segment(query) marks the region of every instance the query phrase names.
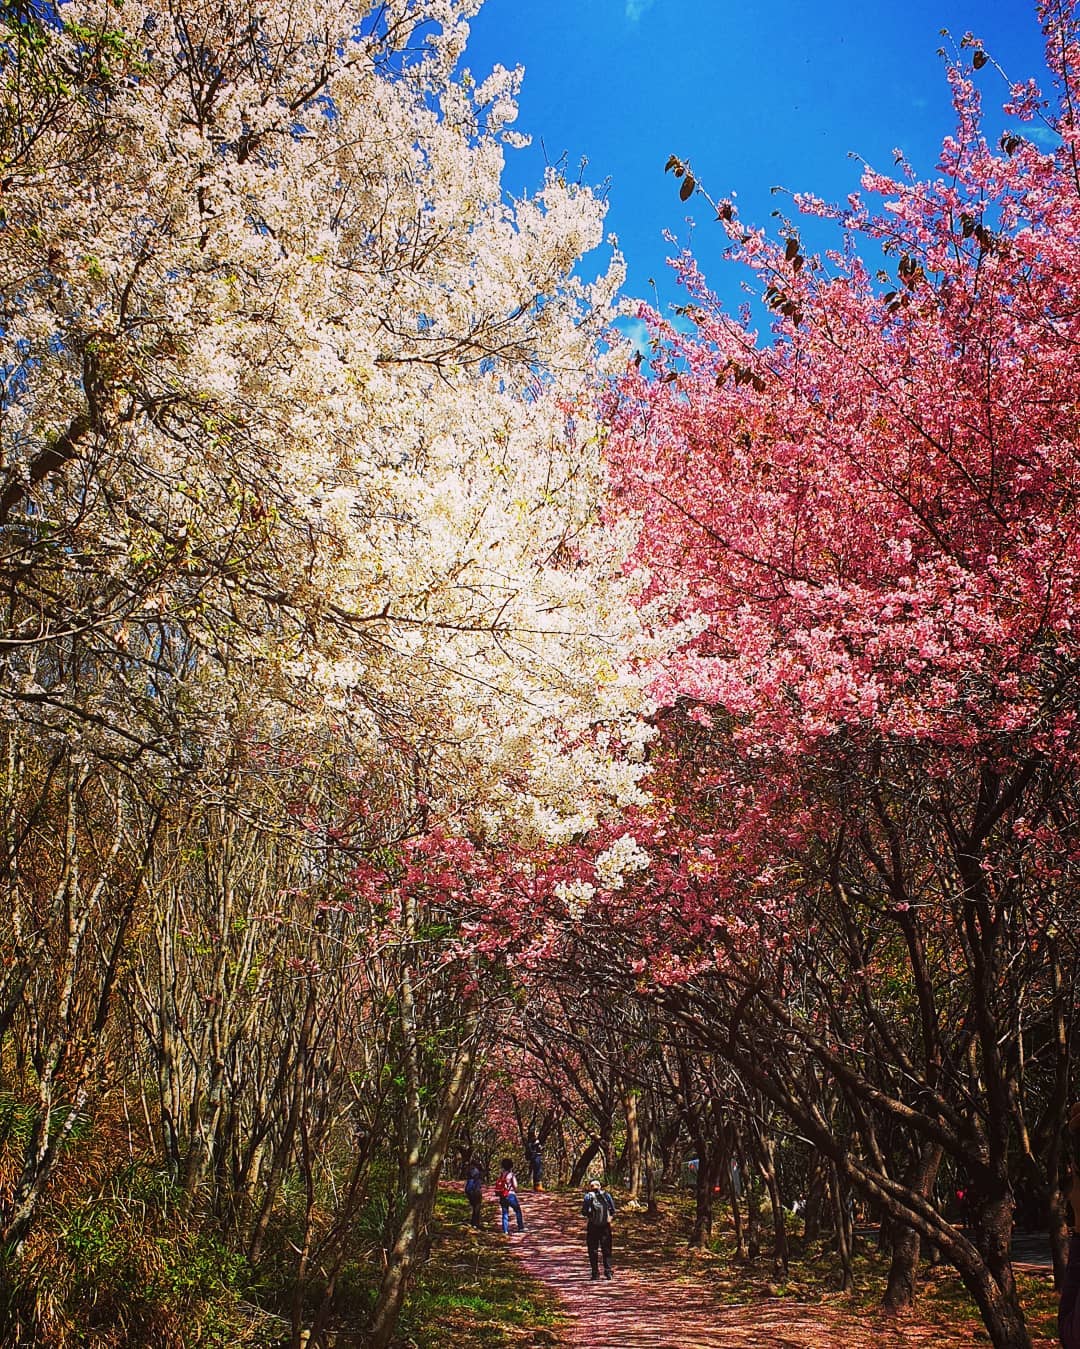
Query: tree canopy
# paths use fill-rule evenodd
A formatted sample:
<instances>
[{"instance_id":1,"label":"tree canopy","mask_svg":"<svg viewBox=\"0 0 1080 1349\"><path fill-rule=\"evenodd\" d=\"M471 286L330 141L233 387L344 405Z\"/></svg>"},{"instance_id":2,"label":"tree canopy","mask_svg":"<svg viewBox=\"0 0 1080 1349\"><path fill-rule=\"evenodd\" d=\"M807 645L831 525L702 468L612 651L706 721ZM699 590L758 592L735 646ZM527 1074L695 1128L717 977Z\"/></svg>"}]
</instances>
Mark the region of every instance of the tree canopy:
<instances>
[{"instance_id":1,"label":"tree canopy","mask_svg":"<svg viewBox=\"0 0 1080 1349\"><path fill-rule=\"evenodd\" d=\"M342 1327L389 1345L448 1166L534 1136L576 1184L598 1159L649 1206L695 1152L695 1245L710 1238L714 1188L729 1183L739 1252L758 1245L758 1196L769 1203L775 1269L790 1259L784 1205L804 1191L807 1232L831 1225L849 1286L856 1199L892 1254L885 1304L898 1311L915 1297L921 1241L954 1265L1001 1349L1031 1344L1009 1250L1017 1204L1037 1215L1063 1264L1062 1133L1075 1080L1080 652L1078 175L1080 16L1066 0L1043 4L1050 83L1005 86L1011 131L987 141L978 86L998 68L973 37L945 59L957 123L929 180L901 161L840 207L798 197L776 232L747 224L673 155L682 200L708 203L729 256L756 284L769 331L725 311L691 253L674 260L687 297L674 317L634 305L652 340L636 359L611 327L626 302L617 249L587 278L603 236L603 196L551 167L532 195L513 200L502 179L521 72L497 69L479 83L460 66L477 0L398 0L369 6L72 0L54 13L9 6L0 21L0 489L4 962L0 974L0 1229L12 1342L57 1342L78 1322L49 1291L83 1157L98 1210L135 1166L160 1179L163 1198L142 1207L146 1253L171 1221L194 1243L209 1233L270 1288L293 1339ZM136 1314L161 1338L171 1310L147 1295ZM809 247L824 220L836 246Z\"/></svg>"}]
</instances>

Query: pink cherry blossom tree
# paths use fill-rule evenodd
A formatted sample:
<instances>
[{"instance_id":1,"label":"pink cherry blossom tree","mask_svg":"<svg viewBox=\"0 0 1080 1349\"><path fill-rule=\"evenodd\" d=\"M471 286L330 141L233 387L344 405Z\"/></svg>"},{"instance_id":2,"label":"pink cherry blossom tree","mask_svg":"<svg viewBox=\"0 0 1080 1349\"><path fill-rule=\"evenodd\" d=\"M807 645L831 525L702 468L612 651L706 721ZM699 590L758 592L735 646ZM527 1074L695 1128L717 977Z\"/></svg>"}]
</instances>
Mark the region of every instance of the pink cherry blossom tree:
<instances>
[{"instance_id":1,"label":"pink cherry blossom tree","mask_svg":"<svg viewBox=\"0 0 1080 1349\"><path fill-rule=\"evenodd\" d=\"M815 255L790 222L778 241L740 221L730 201L713 202L732 259L751 268L773 317L767 341L725 312L689 253L675 261L688 293L689 334L644 310L655 336L652 361L626 373L611 404L613 473L624 510L641 524L637 559L648 581L642 600L653 623L687 626L676 657L654 667L655 696L700 723L703 753L683 770L697 805L697 826L669 858L676 915L654 925L658 964L674 988L682 971L719 970L716 1001L675 990L675 1009L803 1125L849 1181L950 1254L978 1302L996 1345L1028 1344L1008 1254L1016 1178L1031 1160L1051 1195L1068 1057L1060 988L1075 968L1078 756L1080 557L1076 439L1078 295L1076 120L1080 51L1075 5L1043 4L1051 92L1026 83L1008 87L1005 111L1017 126L992 145L984 134L978 83L997 69L971 36L946 63L958 121L929 180L899 160L894 174L865 170L861 190L841 209L797 196L796 211L835 222L844 243ZM929 1197L940 1149L969 1175L975 1234L947 1233ZM803 1092L812 1075L821 1073L849 1104L850 1150ZM910 1134L910 1184L879 1146L887 1125ZM902 970L917 1033L899 1033L887 981ZM1039 1092L1021 1067L1034 1040L1047 1051ZM862 1017L889 1085L853 1040ZM1024 131L1033 121L1053 131L1052 147ZM687 165L670 166L696 189Z\"/></svg>"}]
</instances>

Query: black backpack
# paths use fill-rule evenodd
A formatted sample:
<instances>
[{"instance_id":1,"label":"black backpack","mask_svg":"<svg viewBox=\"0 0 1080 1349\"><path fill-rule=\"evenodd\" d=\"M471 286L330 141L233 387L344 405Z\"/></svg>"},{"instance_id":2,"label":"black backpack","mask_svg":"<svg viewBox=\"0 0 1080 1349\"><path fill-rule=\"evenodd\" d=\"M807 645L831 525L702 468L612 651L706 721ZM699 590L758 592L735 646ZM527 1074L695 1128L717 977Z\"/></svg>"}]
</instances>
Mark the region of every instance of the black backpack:
<instances>
[{"instance_id":1,"label":"black backpack","mask_svg":"<svg viewBox=\"0 0 1080 1349\"><path fill-rule=\"evenodd\" d=\"M588 1226L594 1228L602 1228L608 1226L610 1222L610 1212L606 1196L603 1192L592 1191L590 1195L590 1210L587 1218Z\"/></svg>"}]
</instances>

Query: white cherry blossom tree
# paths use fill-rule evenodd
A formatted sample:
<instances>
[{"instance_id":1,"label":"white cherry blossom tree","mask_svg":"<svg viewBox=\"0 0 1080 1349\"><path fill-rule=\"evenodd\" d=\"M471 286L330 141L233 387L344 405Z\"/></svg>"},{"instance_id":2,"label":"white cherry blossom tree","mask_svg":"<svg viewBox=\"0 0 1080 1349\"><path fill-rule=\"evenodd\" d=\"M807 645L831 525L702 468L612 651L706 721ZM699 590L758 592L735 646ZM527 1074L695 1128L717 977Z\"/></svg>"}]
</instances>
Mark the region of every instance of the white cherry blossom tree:
<instances>
[{"instance_id":1,"label":"white cherry blossom tree","mask_svg":"<svg viewBox=\"0 0 1080 1349\"><path fill-rule=\"evenodd\" d=\"M38 1135L48 1140L71 1073L81 1082L80 1111L107 1077L108 1012L115 997L158 1012L161 989L123 987L128 932L158 930L168 916L142 878L175 873L152 850L174 845L193 801L274 829L283 869L317 877L316 829L288 814L297 797L276 780L283 759L341 744L358 780L366 763L398 779L397 836L436 823L478 839L563 840L640 796L642 703L628 656L643 654L630 603L624 539L603 524L602 436L589 410L622 269L614 249L595 278L588 255L604 243L602 201L552 169L532 197L512 202L501 185L520 72L498 69L478 83L459 68L476 0L394 0L369 6L326 0L70 0L49 20L9 6L0 25L0 488L0 722L5 740L5 905L0 934L18 953L1 1028L56 1048ZM13 1249L26 1233L59 1151L39 1148L22 1160L18 1194L0 1195L0 1228ZM86 936L62 968L45 960L72 920ZM124 830L112 852L104 833L109 801ZM280 841L290 827L310 858L294 862ZM95 937L101 912L117 915L106 946ZM398 1286L383 1298L388 1335L400 1300ZM62 981L81 991L65 1020ZM414 947L406 931L400 963L405 981ZM75 1012L95 1008L92 1036ZM237 893L262 893L240 876Z\"/></svg>"},{"instance_id":2,"label":"white cherry blossom tree","mask_svg":"<svg viewBox=\"0 0 1080 1349\"><path fill-rule=\"evenodd\" d=\"M623 719L634 698L619 672L630 630L615 541L598 529L599 439L587 411L590 371L622 269L617 255L596 281L580 280L577 260L603 241L601 201L551 170L533 199L508 202L500 182L520 72L498 69L481 83L456 74L474 0L356 6L276 0L271 6L72 0L35 52L32 82L17 61L5 69L16 120L5 125L0 284L4 296L0 516L7 558L20 560L7 616L8 709L58 733L92 735L102 752L202 759L235 701L229 687L264 688L268 718L328 717L374 755L409 744L432 796L460 810L466 783L473 820L554 833L587 825L600 799L631 800L635 773L596 745L591 727ZM87 648L98 676L73 697L60 652Z\"/></svg>"}]
</instances>

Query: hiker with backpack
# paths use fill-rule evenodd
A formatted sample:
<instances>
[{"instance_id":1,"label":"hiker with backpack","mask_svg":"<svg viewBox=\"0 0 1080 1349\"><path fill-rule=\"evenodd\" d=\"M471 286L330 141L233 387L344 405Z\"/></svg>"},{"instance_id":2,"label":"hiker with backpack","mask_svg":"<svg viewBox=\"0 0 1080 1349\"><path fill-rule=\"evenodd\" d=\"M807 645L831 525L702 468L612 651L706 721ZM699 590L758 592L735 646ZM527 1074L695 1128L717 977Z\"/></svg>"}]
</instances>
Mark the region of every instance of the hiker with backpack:
<instances>
[{"instance_id":1,"label":"hiker with backpack","mask_svg":"<svg viewBox=\"0 0 1080 1349\"><path fill-rule=\"evenodd\" d=\"M539 1134L533 1131L526 1146L526 1159L529 1165L533 1190L538 1191L543 1191L543 1159L542 1144Z\"/></svg>"},{"instance_id":2,"label":"hiker with backpack","mask_svg":"<svg viewBox=\"0 0 1080 1349\"><path fill-rule=\"evenodd\" d=\"M598 1279L601 1254L605 1278L610 1280L613 1276L611 1261L612 1245L611 1219L615 1216L615 1206L612 1196L603 1187L600 1179L593 1179L583 1198L582 1214L586 1219L586 1242L593 1280Z\"/></svg>"},{"instance_id":3,"label":"hiker with backpack","mask_svg":"<svg viewBox=\"0 0 1080 1349\"><path fill-rule=\"evenodd\" d=\"M464 1192L471 1206L470 1224L478 1228L482 1226L481 1209L483 1198L483 1173L478 1161L474 1159L470 1162L467 1172L464 1188Z\"/></svg>"},{"instance_id":4,"label":"hiker with backpack","mask_svg":"<svg viewBox=\"0 0 1080 1349\"><path fill-rule=\"evenodd\" d=\"M518 1233L525 1230L521 1208L517 1193L517 1179L513 1170L512 1158L503 1158L500 1163L501 1171L495 1189L501 1208L502 1229L504 1234L509 1234L509 1215L511 1208L516 1213Z\"/></svg>"}]
</instances>

